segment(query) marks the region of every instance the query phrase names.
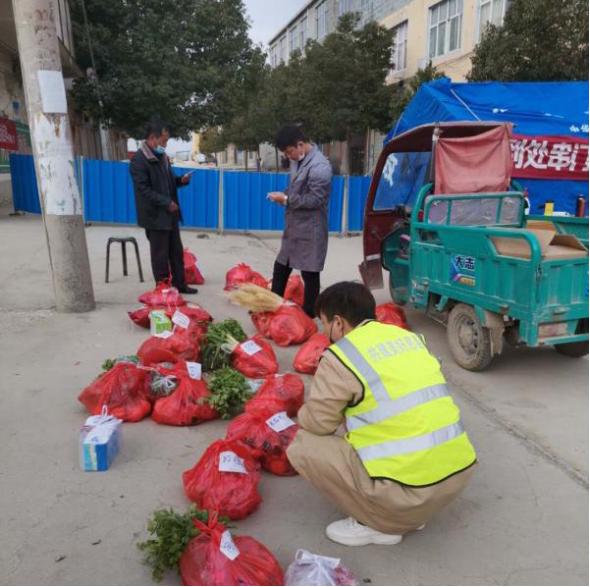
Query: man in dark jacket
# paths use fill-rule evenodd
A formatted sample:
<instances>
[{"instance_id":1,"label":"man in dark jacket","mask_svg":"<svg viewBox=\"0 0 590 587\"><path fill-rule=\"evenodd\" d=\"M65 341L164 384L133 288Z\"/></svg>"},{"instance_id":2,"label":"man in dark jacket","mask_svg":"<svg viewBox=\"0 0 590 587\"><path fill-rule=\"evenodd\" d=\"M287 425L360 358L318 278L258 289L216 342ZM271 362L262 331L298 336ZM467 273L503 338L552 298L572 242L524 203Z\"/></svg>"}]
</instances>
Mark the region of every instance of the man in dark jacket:
<instances>
[{"instance_id":1,"label":"man in dark jacket","mask_svg":"<svg viewBox=\"0 0 590 587\"><path fill-rule=\"evenodd\" d=\"M178 222L182 219L176 188L187 185L190 181L190 173L181 177L174 174L165 150L169 135L169 130L166 125L158 121L152 121L146 126L145 139L131 161L130 172L133 180L139 226L145 228L150 247L152 269L156 283L168 280L172 275L172 285L185 294L196 294L198 290L187 286L184 277L183 248Z\"/></svg>"},{"instance_id":2,"label":"man in dark jacket","mask_svg":"<svg viewBox=\"0 0 590 587\"><path fill-rule=\"evenodd\" d=\"M293 269L300 270L305 285L304 304L303 308L309 316L314 317L314 308L320 289L320 273L323 269L327 253L328 241L328 206L331 189L332 171L330 163L315 144L308 141L300 127L286 126L277 133L276 146L291 161L291 179L286 192L273 192L267 195L269 199L286 207L285 224L281 249L274 265L272 291L283 297L288 279Z\"/></svg>"}]
</instances>

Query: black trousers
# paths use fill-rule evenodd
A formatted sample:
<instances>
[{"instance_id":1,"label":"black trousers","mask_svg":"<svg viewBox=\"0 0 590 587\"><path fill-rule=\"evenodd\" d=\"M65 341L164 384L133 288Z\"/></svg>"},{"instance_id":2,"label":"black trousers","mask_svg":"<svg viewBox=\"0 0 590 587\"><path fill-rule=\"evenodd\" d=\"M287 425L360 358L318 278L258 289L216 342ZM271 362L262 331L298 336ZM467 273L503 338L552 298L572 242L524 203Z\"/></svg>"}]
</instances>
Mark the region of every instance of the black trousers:
<instances>
[{"instance_id":1,"label":"black trousers","mask_svg":"<svg viewBox=\"0 0 590 587\"><path fill-rule=\"evenodd\" d=\"M310 318L315 318L315 306L320 290L320 273L316 272L300 271L304 282L304 302L303 309ZM276 261L273 270L272 291L280 296L284 296L287 283L293 269Z\"/></svg>"},{"instance_id":2,"label":"black trousers","mask_svg":"<svg viewBox=\"0 0 590 587\"><path fill-rule=\"evenodd\" d=\"M172 230L156 230L146 229L146 235L150 244L151 264L154 277L156 283L167 281L172 275L172 285L178 289L185 288L183 253L183 247L180 235L179 227L175 226Z\"/></svg>"}]
</instances>

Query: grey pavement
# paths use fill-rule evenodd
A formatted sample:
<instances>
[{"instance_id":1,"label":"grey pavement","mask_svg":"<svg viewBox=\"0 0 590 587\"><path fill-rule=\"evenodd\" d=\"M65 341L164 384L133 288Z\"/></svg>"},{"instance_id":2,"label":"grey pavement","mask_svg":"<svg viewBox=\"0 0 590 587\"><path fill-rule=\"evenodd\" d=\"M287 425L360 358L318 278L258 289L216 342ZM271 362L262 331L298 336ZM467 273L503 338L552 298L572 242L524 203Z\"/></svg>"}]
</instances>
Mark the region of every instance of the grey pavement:
<instances>
[{"instance_id":1,"label":"grey pavement","mask_svg":"<svg viewBox=\"0 0 590 587\"><path fill-rule=\"evenodd\" d=\"M134 544L145 537L146 520L156 507L187 508L180 474L195 463L210 442L224 435L226 423L214 422L190 428L163 427L149 420L124 426L124 448L111 469L105 473L82 473L77 462L77 432L86 415L76 396L96 375L104 358L135 352L147 334L129 321L126 312L137 307L136 297L152 285L145 236L134 227L93 226L86 229L98 307L94 312L82 315L55 314L42 222L35 216L12 217L0 212L0 361L0 583L66 585L151 584L150 574ZM486 373L473 374L454 365L447 347L444 328L409 309L410 327L424 334L431 349L441 359L481 461L470 488L421 532L411 534L396 547L345 548L328 541L323 527L340 516L338 511L301 478L278 478L265 474L261 483L262 505L251 517L236 524L235 532L250 534L268 545L285 568L299 548L341 558L366 584L517 585L588 585L588 360L562 357L550 349L508 349ZM245 311L230 305L222 293L225 271L240 260L269 276L279 242L277 237L205 234L185 230L183 240L198 256L207 282L196 299L217 318L236 317L250 333L254 331ZM324 286L341 279L356 279L362 249L361 238L331 238ZM130 277L122 277L119 249L112 248L112 283L104 284L105 239L118 235L136 235L140 244L147 284L139 284L134 257L130 256ZM277 349L282 371L289 371L296 349ZM163 583L180 584L180 578L170 573ZM375 292L380 303L388 300L385 290Z\"/></svg>"}]
</instances>

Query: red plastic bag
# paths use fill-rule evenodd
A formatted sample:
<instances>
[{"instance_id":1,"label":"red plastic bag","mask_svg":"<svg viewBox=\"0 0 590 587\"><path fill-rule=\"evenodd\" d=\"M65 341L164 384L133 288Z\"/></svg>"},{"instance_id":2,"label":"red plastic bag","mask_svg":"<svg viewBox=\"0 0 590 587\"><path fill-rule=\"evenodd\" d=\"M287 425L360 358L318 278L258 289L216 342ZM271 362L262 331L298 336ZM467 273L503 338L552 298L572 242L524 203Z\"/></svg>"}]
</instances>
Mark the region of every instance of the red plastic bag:
<instances>
[{"instance_id":1,"label":"red plastic bag","mask_svg":"<svg viewBox=\"0 0 590 587\"><path fill-rule=\"evenodd\" d=\"M192 284L201 285L205 283L205 279L201 273L197 263L197 257L188 249L184 249L183 258L185 270L185 282L188 284Z\"/></svg>"},{"instance_id":2,"label":"red plastic bag","mask_svg":"<svg viewBox=\"0 0 590 587\"><path fill-rule=\"evenodd\" d=\"M409 330L410 329L406 321L405 313L403 309L393 303L388 303L377 306L376 311L376 318L379 322L396 326Z\"/></svg>"},{"instance_id":3,"label":"red plastic bag","mask_svg":"<svg viewBox=\"0 0 590 587\"><path fill-rule=\"evenodd\" d=\"M233 520L243 519L256 510L262 501L257 488L261 476L259 463L250 449L235 441L219 440L211 444L193 468L184 472L182 478L185 493L188 499L196 504L198 508L218 512L220 516L226 516Z\"/></svg>"},{"instance_id":4,"label":"red plastic bag","mask_svg":"<svg viewBox=\"0 0 590 587\"><path fill-rule=\"evenodd\" d=\"M128 312L129 317L136 325L148 329L150 326L150 312L158 310L165 312L167 316L171 319L174 314L177 310L187 316L190 320L203 323L213 321L212 316L203 308L197 304L187 304L179 308L175 307L155 307L145 306L134 311Z\"/></svg>"},{"instance_id":5,"label":"red plastic bag","mask_svg":"<svg viewBox=\"0 0 590 587\"><path fill-rule=\"evenodd\" d=\"M289 277L284 295L284 299L291 301L299 305L299 306L303 306L304 300L304 284L300 275L293 275Z\"/></svg>"},{"instance_id":6,"label":"red plastic bag","mask_svg":"<svg viewBox=\"0 0 590 587\"><path fill-rule=\"evenodd\" d=\"M239 344L232 353L231 358L233 367L247 377L252 378L260 378L277 373L279 368L275 353L271 345L258 334L244 342Z\"/></svg>"},{"instance_id":7,"label":"red plastic bag","mask_svg":"<svg viewBox=\"0 0 590 587\"><path fill-rule=\"evenodd\" d=\"M295 356L293 366L296 371L307 374L313 374L316 372L321 356L331 344L329 339L324 333L316 333L301 347Z\"/></svg>"},{"instance_id":8,"label":"red plastic bag","mask_svg":"<svg viewBox=\"0 0 590 587\"><path fill-rule=\"evenodd\" d=\"M260 334L266 338L270 338L270 325L274 312L258 312L251 314L251 319L255 327Z\"/></svg>"},{"instance_id":9,"label":"red plastic bag","mask_svg":"<svg viewBox=\"0 0 590 587\"><path fill-rule=\"evenodd\" d=\"M304 382L300 376L293 374L284 374L267 377L255 396L245 404L245 411L259 411L264 408L272 413L286 411L288 416L292 417L296 416L298 411L302 406L304 402Z\"/></svg>"},{"instance_id":10,"label":"red plastic bag","mask_svg":"<svg viewBox=\"0 0 590 587\"><path fill-rule=\"evenodd\" d=\"M283 572L278 562L271 552L263 544L248 536L233 536L226 530L225 526L217 521L217 513L209 515L209 521L206 525L196 519L193 524L202 532L189 542L179 562L180 573L184 585L237 586L275 586L284 584Z\"/></svg>"},{"instance_id":11,"label":"red plastic bag","mask_svg":"<svg viewBox=\"0 0 590 587\"><path fill-rule=\"evenodd\" d=\"M259 273L252 270L250 266L244 263L240 263L229 270L226 275L226 284L224 290L229 291L236 288L240 285L246 283L251 283L266 288L268 284L267 280Z\"/></svg>"},{"instance_id":12,"label":"red plastic bag","mask_svg":"<svg viewBox=\"0 0 590 587\"><path fill-rule=\"evenodd\" d=\"M283 347L300 344L308 340L311 336L317 332L317 325L299 306L287 303L280 306L278 310L274 312L270 321L269 336L276 344Z\"/></svg>"},{"instance_id":13,"label":"red plastic bag","mask_svg":"<svg viewBox=\"0 0 590 587\"><path fill-rule=\"evenodd\" d=\"M286 476L298 474L288 461L286 450L294 438L299 428L297 424L291 420L284 411L275 413L274 410L263 407L259 405L234 419L228 427L226 438L230 440L239 440L261 454L261 464L264 469L276 475Z\"/></svg>"},{"instance_id":14,"label":"red plastic bag","mask_svg":"<svg viewBox=\"0 0 590 587\"><path fill-rule=\"evenodd\" d=\"M171 369L158 369L162 374L174 376L178 381L178 386L170 395L156 400L153 408L152 419L161 424L176 426L187 426L218 418L218 413L205 400L210 394L204 381L191 378L187 370L186 362L180 361Z\"/></svg>"},{"instance_id":15,"label":"red plastic bag","mask_svg":"<svg viewBox=\"0 0 590 587\"><path fill-rule=\"evenodd\" d=\"M195 327L187 329L182 329L177 327L167 339L161 336L152 336L145 341L140 347L136 353L143 365L151 365L166 362L176 362L180 359L191 361L198 361L200 356L200 349L199 340L203 337L202 331L199 327Z\"/></svg>"},{"instance_id":16,"label":"red plastic bag","mask_svg":"<svg viewBox=\"0 0 590 587\"><path fill-rule=\"evenodd\" d=\"M164 307L183 306L187 303L176 288L172 287L167 283L162 282L157 284L155 289L144 293L138 299L139 302L152 307Z\"/></svg>"},{"instance_id":17,"label":"red plastic bag","mask_svg":"<svg viewBox=\"0 0 590 587\"><path fill-rule=\"evenodd\" d=\"M78 399L92 415L101 415L103 404L107 406L109 414L122 420L131 422L140 421L151 412L151 404L146 397L145 390L146 371L140 368L135 363L119 362L108 371L101 375L81 392Z\"/></svg>"}]
</instances>

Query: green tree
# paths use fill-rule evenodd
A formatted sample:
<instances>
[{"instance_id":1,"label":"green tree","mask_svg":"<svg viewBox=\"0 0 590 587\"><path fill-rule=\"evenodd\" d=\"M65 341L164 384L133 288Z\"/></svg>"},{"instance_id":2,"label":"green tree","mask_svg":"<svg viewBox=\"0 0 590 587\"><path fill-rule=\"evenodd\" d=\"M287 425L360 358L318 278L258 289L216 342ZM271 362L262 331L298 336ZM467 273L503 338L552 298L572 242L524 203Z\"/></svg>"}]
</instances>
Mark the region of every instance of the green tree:
<instances>
[{"instance_id":1,"label":"green tree","mask_svg":"<svg viewBox=\"0 0 590 587\"><path fill-rule=\"evenodd\" d=\"M251 45L242 0L175 0L169 3L158 0L85 0L88 22L86 30L82 0L70 0L77 59L83 68L93 67L89 46L89 37L93 48L98 84L87 78L76 79L73 92L79 109L88 116L107 125L118 127L133 135L140 131L147 118L155 114L168 121L178 136L184 136L193 129L225 123L231 118L235 109L235 97L246 82L252 62L260 60L261 51Z\"/></svg>"},{"instance_id":2,"label":"green tree","mask_svg":"<svg viewBox=\"0 0 590 587\"><path fill-rule=\"evenodd\" d=\"M415 75L402 85L396 87L392 98L391 109L392 117L394 121L398 120L401 116L403 112L422 84L432 81L439 78L444 77L443 73L437 71L430 61L424 69L418 69Z\"/></svg>"},{"instance_id":3,"label":"green tree","mask_svg":"<svg viewBox=\"0 0 590 587\"><path fill-rule=\"evenodd\" d=\"M467 78L472 81L500 80L505 81L539 81L588 80L588 0L513 0L508 10L502 27L488 26L475 50L472 60L472 71Z\"/></svg>"},{"instance_id":4,"label":"green tree","mask_svg":"<svg viewBox=\"0 0 590 587\"><path fill-rule=\"evenodd\" d=\"M205 129L201 134L200 143L199 147L201 152L207 155L212 155L225 149L227 143L220 128L220 127L215 126Z\"/></svg>"},{"instance_id":5,"label":"green tree","mask_svg":"<svg viewBox=\"0 0 590 587\"><path fill-rule=\"evenodd\" d=\"M386 130L391 123L390 104L393 89L385 83L391 64L392 35L390 31L374 22L368 23L363 29L358 29L359 15L353 12L341 17L335 32L327 36L322 43L311 41L306 47L305 58L295 64L301 68L295 113L312 136L318 141L343 140L348 145L353 134L365 134L369 129ZM350 169L350 150L349 148L344 163L344 173Z\"/></svg>"}]
</instances>

